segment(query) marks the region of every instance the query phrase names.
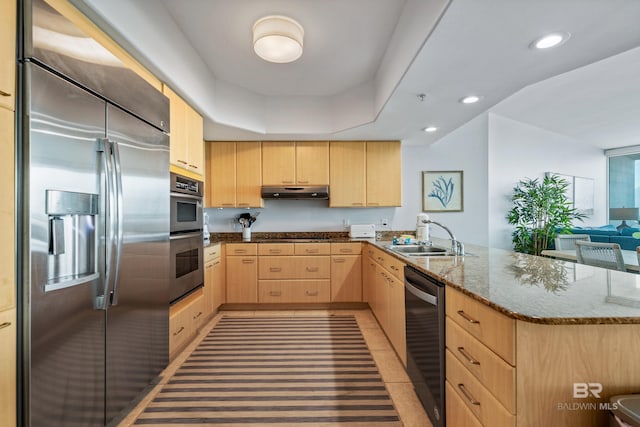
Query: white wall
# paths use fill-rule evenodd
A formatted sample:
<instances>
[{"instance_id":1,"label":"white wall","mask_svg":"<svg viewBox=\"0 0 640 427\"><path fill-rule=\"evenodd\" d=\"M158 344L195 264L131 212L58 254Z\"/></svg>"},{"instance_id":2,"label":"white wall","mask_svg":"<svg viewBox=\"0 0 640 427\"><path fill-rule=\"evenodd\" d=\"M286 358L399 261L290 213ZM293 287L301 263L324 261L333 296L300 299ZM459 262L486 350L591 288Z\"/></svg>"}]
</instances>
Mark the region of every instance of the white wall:
<instances>
[{"instance_id":1,"label":"white wall","mask_svg":"<svg viewBox=\"0 0 640 427\"><path fill-rule=\"evenodd\" d=\"M489 112L488 127L488 138L489 150L488 163L489 239L488 246L511 249L511 234L514 228L508 224L505 215L511 207L510 197L516 184L524 178L543 178L546 171L595 179L594 198L594 214L586 218L583 223L577 222L576 225L604 225L606 220L606 159L602 149L598 149L564 136L520 122L515 121Z\"/></svg>"}]
</instances>

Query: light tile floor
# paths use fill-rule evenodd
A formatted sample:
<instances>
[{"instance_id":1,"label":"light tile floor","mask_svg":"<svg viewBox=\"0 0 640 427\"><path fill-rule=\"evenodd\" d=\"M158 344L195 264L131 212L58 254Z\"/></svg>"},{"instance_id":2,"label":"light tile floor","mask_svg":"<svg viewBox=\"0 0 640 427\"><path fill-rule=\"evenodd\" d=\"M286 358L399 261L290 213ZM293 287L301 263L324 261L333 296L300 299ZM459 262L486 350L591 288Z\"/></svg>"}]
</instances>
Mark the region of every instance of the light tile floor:
<instances>
[{"instance_id":1,"label":"light tile floor","mask_svg":"<svg viewBox=\"0 0 640 427\"><path fill-rule=\"evenodd\" d=\"M396 408L404 427L433 427L430 422L414 391L411 383L402 364L370 310L365 309L361 310L269 310L247 311L223 311L214 316L202 329L197 337L169 365L162 374L162 379L136 407L119 423L117 427L127 427L132 426L135 420L160 390L162 384L166 382L187 358L212 327L216 324L221 315L236 316L285 316L298 315L302 316L340 314L353 314L356 319Z\"/></svg>"}]
</instances>

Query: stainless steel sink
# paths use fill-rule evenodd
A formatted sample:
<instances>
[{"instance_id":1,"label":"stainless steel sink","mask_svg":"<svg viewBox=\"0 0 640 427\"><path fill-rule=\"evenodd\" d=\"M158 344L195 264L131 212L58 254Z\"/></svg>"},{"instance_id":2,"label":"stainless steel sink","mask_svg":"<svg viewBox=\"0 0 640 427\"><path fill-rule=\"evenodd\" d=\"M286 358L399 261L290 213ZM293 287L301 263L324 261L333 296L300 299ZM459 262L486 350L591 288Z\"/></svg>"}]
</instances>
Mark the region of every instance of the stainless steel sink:
<instances>
[{"instance_id":1,"label":"stainless steel sink","mask_svg":"<svg viewBox=\"0 0 640 427\"><path fill-rule=\"evenodd\" d=\"M392 251L407 256L449 256L453 255L452 250L435 246L421 245L413 245L388 245L387 248Z\"/></svg>"}]
</instances>

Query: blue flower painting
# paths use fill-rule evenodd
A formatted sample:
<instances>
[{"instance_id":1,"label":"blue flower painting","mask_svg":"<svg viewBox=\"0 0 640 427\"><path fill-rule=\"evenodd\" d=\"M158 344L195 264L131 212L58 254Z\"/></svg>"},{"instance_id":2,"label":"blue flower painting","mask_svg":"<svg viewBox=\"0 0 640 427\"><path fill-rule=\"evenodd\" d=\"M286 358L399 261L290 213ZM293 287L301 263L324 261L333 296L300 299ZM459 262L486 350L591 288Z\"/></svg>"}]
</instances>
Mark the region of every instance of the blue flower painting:
<instances>
[{"instance_id":1,"label":"blue flower painting","mask_svg":"<svg viewBox=\"0 0 640 427\"><path fill-rule=\"evenodd\" d=\"M463 210L462 202L463 200L462 194L463 186L463 171L423 171L423 211L428 212L442 212L446 211L455 212L459 212Z\"/></svg>"}]
</instances>

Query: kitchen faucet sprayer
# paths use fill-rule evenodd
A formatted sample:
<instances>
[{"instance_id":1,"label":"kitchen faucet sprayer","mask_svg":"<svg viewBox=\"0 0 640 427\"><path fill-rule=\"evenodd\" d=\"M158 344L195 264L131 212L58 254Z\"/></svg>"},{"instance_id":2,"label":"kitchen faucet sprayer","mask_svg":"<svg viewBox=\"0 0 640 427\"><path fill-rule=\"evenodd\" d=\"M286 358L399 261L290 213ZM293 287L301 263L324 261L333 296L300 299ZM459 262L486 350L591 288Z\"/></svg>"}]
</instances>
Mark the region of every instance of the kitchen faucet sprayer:
<instances>
[{"instance_id":1,"label":"kitchen faucet sprayer","mask_svg":"<svg viewBox=\"0 0 640 427\"><path fill-rule=\"evenodd\" d=\"M432 224L436 225L440 227L448 233L452 244L451 249L454 254L460 256L464 255L464 247L463 243L457 240L451 231L447 227L440 223L429 219L424 219L421 221L425 224Z\"/></svg>"}]
</instances>

